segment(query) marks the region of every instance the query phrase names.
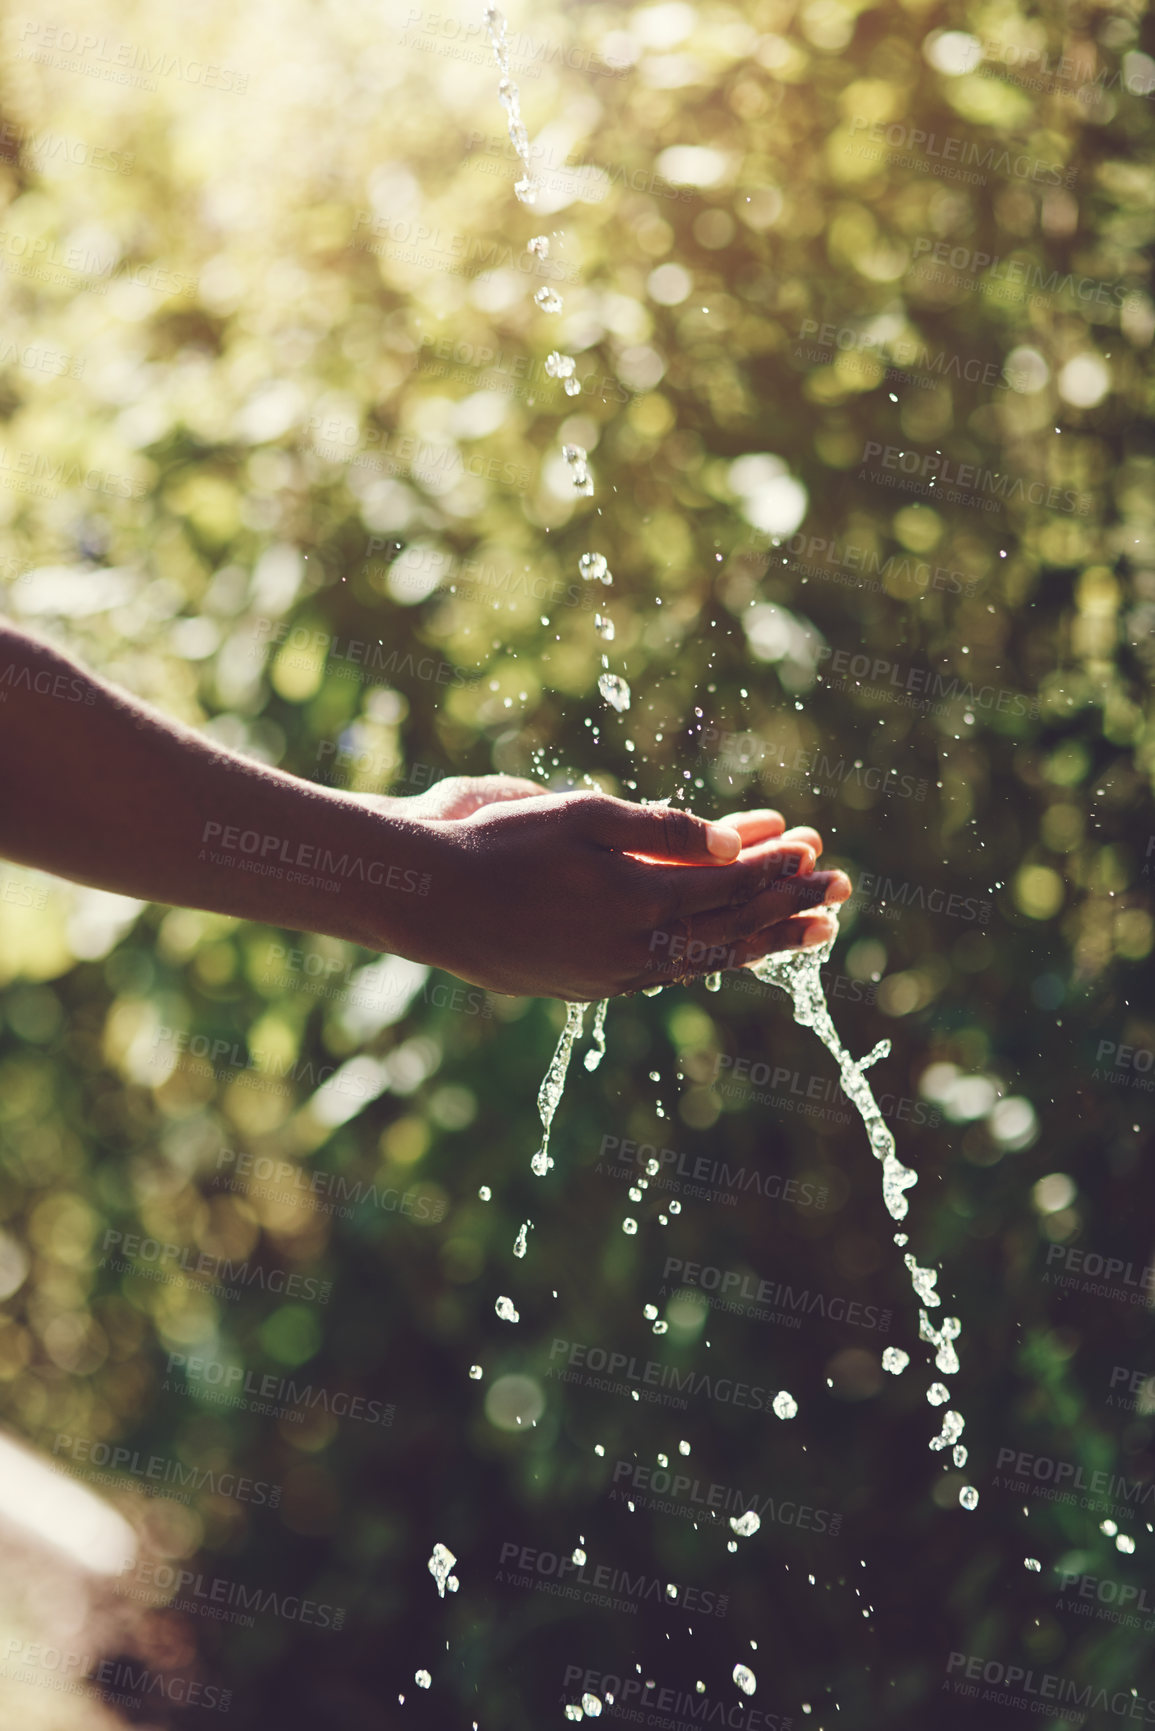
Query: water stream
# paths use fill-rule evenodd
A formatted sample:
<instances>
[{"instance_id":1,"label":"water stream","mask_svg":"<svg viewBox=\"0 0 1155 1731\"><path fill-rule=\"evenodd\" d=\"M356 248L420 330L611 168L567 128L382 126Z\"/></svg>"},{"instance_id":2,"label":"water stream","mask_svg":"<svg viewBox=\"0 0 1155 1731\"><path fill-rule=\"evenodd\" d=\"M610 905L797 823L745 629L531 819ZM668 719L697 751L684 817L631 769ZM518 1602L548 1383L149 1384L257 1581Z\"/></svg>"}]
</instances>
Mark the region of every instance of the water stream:
<instances>
[{"instance_id":1,"label":"water stream","mask_svg":"<svg viewBox=\"0 0 1155 1731\"><path fill-rule=\"evenodd\" d=\"M769 955L750 968L757 978L787 993L796 1024L810 1028L838 1063L841 1088L860 1115L872 1151L880 1163L883 1201L893 1221L902 1222L909 1211L906 1193L917 1181L917 1174L898 1159L895 1140L880 1110L865 1073L892 1050L890 1039L881 1039L862 1059L853 1059L835 1028L822 986L821 969L830 956L838 935L837 923L831 937L819 946ZM922 1266L907 1249L907 1233L895 1232L919 1307L919 1336L934 1349L934 1365L945 1376L960 1370L956 1346L962 1330L957 1317L931 1318L941 1307L936 1270ZM485 26L501 75L499 95L507 114L509 135L523 171L513 190L522 204L533 205L539 190L532 167L528 135L521 116L519 87L511 79L506 24L500 11L490 5L484 13ZM584 1032L586 1004L568 1002L565 1023L537 1097L543 1139L530 1164L534 1175L544 1176L555 1164L549 1150L552 1126L564 1092L574 1048ZM960 1440L966 1422L958 1409L948 1408L930 1449L950 1452L956 1468L964 1466L968 1452ZM585 448L568 442L561 449L576 495L592 498L596 487ZM626 680L611 670L605 653L597 686L604 702L620 714L630 708L631 694ZM546 360L546 374L560 381L568 396L580 393L573 359L555 348ZM596 1005L586 1069L595 1070L605 1053L606 1000ZM613 580L604 554L590 550L579 557L579 576L610 586ZM541 314L552 317L562 310L562 300L552 289L542 288L532 297ZM588 1695L565 1711L568 1719L599 1716L603 1703ZM881 1356L884 1370L902 1375L910 1359L900 1348L887 1347ZM732 1679L743 1694L754 1694L757 1678L747 1665L735 1665ZM780 1391L773 1406L780 1419L794 1417L798 1404L787 1391ZM946 1406L951 1396L946 1386L936 1379L926 1390L931 1406ZM760 1525L756 1516L730 1522L736 1537L751 1537ZM605 644L614 640L613 621L599 613L594 627ZM549 237L540 234L529 241L527 250L541 258L549 256ZM500 1298L495 1308L504 1321L519 1320L512 1299ZM968 1484L959 1491L959 1505L973 1511L979 1493ZM524 1258L532 1222L524 1222L513 1251ZM444 1561L429 1563L443 1595ZM637 1221L627 1216L622 1230L637 1233ZM641 1200L643 1180L631 1189L631 1200ZM657 1317L656 1306L646 1306L646 1317ZM667 1325L655 1320L656 1333Z\"/></svg>"}]
</instances>

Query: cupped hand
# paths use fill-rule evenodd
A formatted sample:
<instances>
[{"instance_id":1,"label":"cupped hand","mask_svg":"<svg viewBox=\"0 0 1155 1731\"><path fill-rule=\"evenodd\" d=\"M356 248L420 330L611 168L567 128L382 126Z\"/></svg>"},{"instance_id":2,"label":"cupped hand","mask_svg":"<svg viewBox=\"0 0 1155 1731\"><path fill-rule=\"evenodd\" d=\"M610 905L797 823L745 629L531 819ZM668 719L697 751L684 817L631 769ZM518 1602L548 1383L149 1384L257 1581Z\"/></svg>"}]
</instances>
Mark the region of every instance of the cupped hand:
<instances>
[{"instance_id":1,"label":"cupped hand","mask_svg":"<svg viewBox=\"0 0 1155 1731\"><path fill-rule=\"evenodd\" d=\"M496 992L590 1001L750 962L774 949L823 940L831 917L805 913L851 893L844 874L814 871L821 842L812 830L784 834L777 814L742 814L724 824L712 824L674 806L641 806L594 792L549 793L510 777L454 778L414 798L394 803L418 821L427 839L431 889L422 913L411 920L406 953Z\"/></svg>"}]
</instances>

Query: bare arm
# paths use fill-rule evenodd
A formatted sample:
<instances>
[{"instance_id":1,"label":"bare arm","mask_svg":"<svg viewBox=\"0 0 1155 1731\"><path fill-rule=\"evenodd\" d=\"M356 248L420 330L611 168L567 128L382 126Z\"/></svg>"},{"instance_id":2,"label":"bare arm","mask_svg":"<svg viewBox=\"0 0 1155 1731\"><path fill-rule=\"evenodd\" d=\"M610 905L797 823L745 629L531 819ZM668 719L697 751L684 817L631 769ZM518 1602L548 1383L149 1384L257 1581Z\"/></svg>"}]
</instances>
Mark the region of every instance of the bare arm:
<instances>
[{"instance_id":1,"label":"bare arm","mask_svg":"<svg viewBox=\"0 0 1155 1731\"><path fill-rule=\"evenodd\" d=\"M814 873L817 837L808 831L746 848L738 864L739 835L683 812L639 807L599 794L502 796L462 817L441 815L436 800L370 800L322 787L228 752L88 672L63 652L0 620L0 855L74 880L148 900L202 908L299 930L315 931L427 962L494 990L591 999L708 967L687 967L684 945L670 961L670 927L693 918L704 946L728 949L711 967L734 965L788 944L819 940L828 916L800 911L850 893L842 873ZM758 832L781 836L781 819Z\"/></svg>"}]
</instances>

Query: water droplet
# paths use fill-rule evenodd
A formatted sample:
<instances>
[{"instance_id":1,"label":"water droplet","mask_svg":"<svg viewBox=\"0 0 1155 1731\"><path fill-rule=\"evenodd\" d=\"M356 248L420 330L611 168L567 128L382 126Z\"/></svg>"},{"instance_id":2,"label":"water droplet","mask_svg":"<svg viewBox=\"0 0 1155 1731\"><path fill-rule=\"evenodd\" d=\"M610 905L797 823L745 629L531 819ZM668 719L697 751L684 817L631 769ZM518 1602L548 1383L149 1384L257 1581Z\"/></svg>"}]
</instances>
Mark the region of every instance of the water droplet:
<instances>
[{"instance_id":1,"label":"water droplet","mask_svg":"<svg viewBox=\"0 0 1155 1731\"><path fill-rule=\"evenodd\" d=\"M571 377L565 378L563 387L566 394L571 397L578 395L581 391L581 385L579 380L575 377Z\"/></svg>"},{"instance_id":2,"label":"water droplet","mask_svg":"<svg viewBox=\"0 0 1155 1731\"><path fill-rule=\"evenodd\" d=\"M587 1560L587 1555L584 1549L579 1546L572 1552L572 1560L575 1565L579 1567L584 1566Z\"/></svg>"},{"instance_id":3,"label":"water droplet","mask_svg":"<svg viewBox=\"0 0 1155 1731\"><path fill-rule=\"evenodd\" d=\"M439 1596L444 1597L446 1582L457 1560L456 1556L444 1544L437 1542L434 1547L427 1566L430 1572L434 1577L438 1587Z\"/></svg>"},{"instance_id":4,"label":"water droplet","mask_svg":"<svg viewBox=\"0 0 1155 1731\"><path fill-rule=\"evenodd\" d=\"M706 976L704 983L707 990L711 992L717 992L721 989L722 983L722 976L720 972L716 972Z\"/></svg>"},{"instance_id":5,"label":"water droplet","mask_svg":"<svg viewBox=\"0 0 1155 1731\"><path fill-rule=\"evenodd\" d=\"M564 459L570 467L573 486L578 493L584 496L592 496L594 491L593 481L588 468L588 454L585 448L577 445L568 444L563 446L562 453Z\"/></svg>"},{"instance_id":6,"label":"water droplet","mask_svg":"<svg viewBox=\"0 0 1155 1731\"><path fill-rule=\"evenodd\" d=\"M977 1506L979 1501L979 1493L973 1486L963 1486L959 1493L959 1501L962 1507L970 1511L974 1510Z\"/></svg>"},{"instance_id":7,"label":"water droplet","mask_svg":"<svg viewBox=\"0 0 1155 1731\"><path fill-rule=\"evenodd\" d=\"M636 1235L638 1228L637 1221L631 1217L625 1217L622 1222L622 1230L627 1235Z\"/></svg>"},{"instance_id":8,"label":"water droplet","mask_svg":"<svg viewBox=\"0 0 1155 1731\"><path fill-rule=\"evenodd\" d=\"M941 1405L948 1401L950 1397L949 1390L940 1382L934 1382L927 1391L927 1401L934 1405Z\"/></svg>"},{"instance_id":9,"label":"water droplet","mask_svg":"<svg viewBox=\"0 0 1155 1731\"><path fill-rule=\"evenodd\" d=\"M553 314L560 312L563 306L563 301L551 287L544 286L535 292L533 298L535 302L542 311Z\"/></svg>"},{"instance_id":10,"label":"water droplet","mask_svg":"<svg viewBox=\"0 0 1155 1731\"><path fill-rule=\"evenodd\" d=\"M573 375L576 365L574 357L563 354L555 350L550 352L544 364L545 370L548 376L560 379L568 379Z\"/></svg>"},{"instance_id":11,"label":"water droplet","mask_svg":"<svg viewBox=\"0 0 1155 1731\"><path fill-rule=\"evenodd\" d=\"M691 1446L689 1442L682 1439L679 1443L679 1453L684 1456L689 1456L691 1452Z\"/></svg>"},{"instance_id":12,"label":"water droplet","mask_svg":"<svg viewBox=\"0 0 1155 1731\"><path fill-rule=\"evenodd\" d=\"M791 1419L797 1414L798 1408L797 1403L792 1395L788 1391L782 1390L775 1395L772 1405L774 1412L779 1419L786 1420Z\"/></svg>"},{"instance_id":13,"label":"water droplet","mask_svg":"<svg viewBox=\"0 0 1155 1731\"><path fill-rule=\"evenodd\" d=\"M882 1359L882 1367L888 1372L896 1376L902 1373L909 1363L909 1355L901 1349L889 1347L883 1350Z\"/></svg>"},{"instance_id":14,"label":"water droplet","mask_svg":"<svg viewBox=\"0 0 1155 1731\"><path fill-rule=\"evenodd\" d=\"M514 1255L519 1258L524 1258L527 1250L527 1233L531 1226L531 1222L524 1222L519 1230L513 1249Z\"/></svg>"},{"instance_id":15,"label":"water droplet","mask_svg":"<svg viewBox=\"0 0 1155 1731\"><path fill-rule=\"evenodd\" d=\"M602 1700L591 1693L583 1694L581 1705L587 1716L592 1717L600 1716L602 1712Z\"/></svg>"},{"instance_id":16,"label":"water droplet","mask_svg":"<svg viewBox=\"0 0 1155 1731\"><path fill-rule=\"evenodd\" d=\"M752 1509L745 1512L739 1517L730 1517L730 1525L735 1534L741 1537L750 1537L760 1529L760 1516Z\"/></svg>"},{"instance_id":17,"label":"water droplet","mask_svg":"<svg viewBox=\"0 0 1155 1731\"><path fill-rule=\"evenodd\" d=\"M1041 1572L1041 1563L1036 1559L1028 1557L1024 1559L1024 1565L1027 1570L1033 1572Z\"/></svg>"},{"instance_id":18,"label":"water droplet","mask_svg":"<svg viewBox=\"0 0 1155 1731\"><path fill-rule=\"evenodd\" d=\"M543 260L549 258L550 244L548 237L540 235L530 239L527 243L527 252Z\"/></svg>"},{"instance_id":19,"label":"water droplet","mask_svg":"<svg viewBox=\"0 0 1155 1731\"><path fill-rule=\"evenodd\" d=\"M1135 1543L1134 1539L1127 1535L1121 1533L1116 1536L1115 1544L1118 1551L1125 1554L1132 1554L1135 1550Z\"/></svg>"},{"instance_id":20,"label":"water droplet","mask_svg":"<svg viewBox=\"0 0 1155 1731\"><path fill-rule=\"evenodd\" d=\"M628 683L620 677L611 673L602 673L598 680L598 689L605 700L617 713L622 713L629 709L631 700L631 692Z\"/></svg>"},{"instance_id":21,"label":"water droplet","mask_svg":"<svg viewBox=\"0 0 1155 1731\"><path fill-rule=\"evenodd\" d=\"M470 1367L469 1375L472 1380L480 1380L483 1375L483 1367L479 1364L475 1364Z\"/></svg>"},{"instance_id":22,"label":"water droplet","mask_svg":"<svg viewBox=\"0 0 1155 1731\"><path fill-rule=\"evenodd\" d=\"M510 1298L505 1296L499 1296L495 1304L495 1312L500 1319L516 1324L519 1320L519 1314Z\"/></svg>"},{"instance_id":23,"label":"water droplet","mask_svg":"<svg viewBox=\"0 0 1155 1731\"><path fill-rule=\"evenodd\" d=\"M612 580L605 557L597 552L588 552L579 557L579 571L582 578L590 581L599 580L604 583ZM567 451L575 447L566 447Z\"/></svg>"},{"instance_id":24,"label":"water droplet","mask_svg":"<svg viewBox=\"0 0 1155 1731\"><path fill-rule=\"evenodd\" d=\"M431 1685L431 1674L426 1670L418 1670L415 1674L415 1681L422 1689L428 1689Z\"/></svg>"},{"instance_id":25,"label":"water droplet","mask_svg":"<svg viewBox=\"0 0 1155 1731\"><path fill-rule=\"evenodd\" d=\"M487 1185L483 1185L479 1187L478 1195L481 1200L485 1201L489 1201L492 1195L491 1188Z\"/></svg>"},{"instance_id":26,"label":"water droplet","mask_svg":"<svg viewBox=\"0 0 1155 1731\"><path fill-rule=\"evenodd\" d=\"M749 1668L742 1664L737 1664L732 1673L734 1682L744 1694L751 1695L755 1692L757 1684L755 1675Z\"/></svg>"},{"instance_id":27,"label":"water droplet","mask_svg":"<svg viewBox=\"0 0 1155 1731\"><path fill-rule=\"evenodd\" d=\"M608 617L596 612L594 622L595 630L606 642L613 642L615 635L615 629L613 621Z\"/></svg>"}]
</instances>

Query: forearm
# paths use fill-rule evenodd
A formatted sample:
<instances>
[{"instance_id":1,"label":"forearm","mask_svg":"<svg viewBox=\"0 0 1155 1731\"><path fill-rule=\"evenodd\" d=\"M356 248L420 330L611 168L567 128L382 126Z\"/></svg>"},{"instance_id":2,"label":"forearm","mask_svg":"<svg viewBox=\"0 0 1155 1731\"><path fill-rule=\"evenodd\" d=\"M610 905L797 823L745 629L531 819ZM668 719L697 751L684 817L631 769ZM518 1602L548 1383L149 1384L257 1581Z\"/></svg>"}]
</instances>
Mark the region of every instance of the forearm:
<instances>
[{"instance_id":1,"label":"forearm","mask_svg":"<svg viewBox=\"0 0 1155 1731\"><path fill-rule=\"evenodd\" d=\"M208 909L294 929L320 932L379 948L409 950L425 910L430 848L422 824L368 811L358 800L232 754L89 674L69 657L0 620L0 855L74 880L147 900Z\"/></svg>"}]
</instances>

